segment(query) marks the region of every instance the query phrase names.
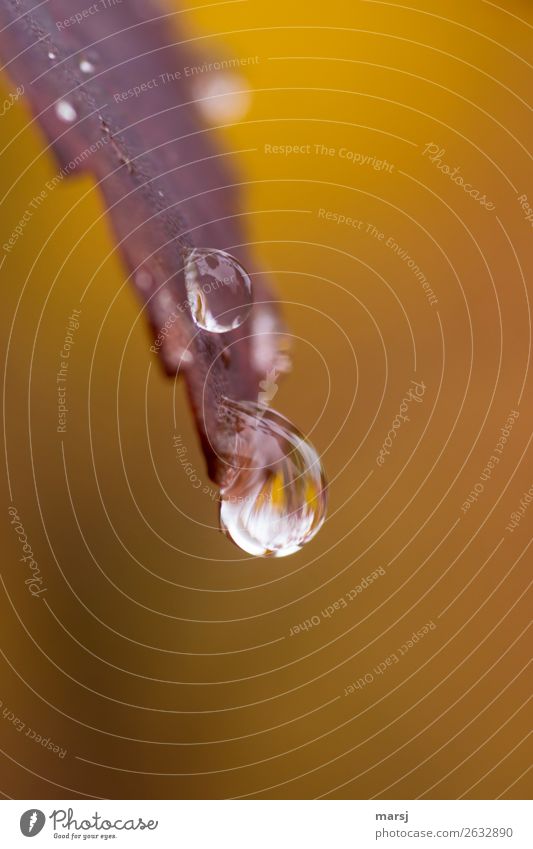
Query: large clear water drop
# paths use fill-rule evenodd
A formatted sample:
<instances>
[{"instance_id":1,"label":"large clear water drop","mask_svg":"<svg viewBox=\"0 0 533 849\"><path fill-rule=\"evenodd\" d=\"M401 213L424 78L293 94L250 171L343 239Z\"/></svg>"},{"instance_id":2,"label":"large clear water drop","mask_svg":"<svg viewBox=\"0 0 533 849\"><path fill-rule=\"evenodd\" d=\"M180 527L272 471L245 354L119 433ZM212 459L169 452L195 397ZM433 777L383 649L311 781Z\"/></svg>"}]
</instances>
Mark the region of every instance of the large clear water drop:
<instances>
[{"instance_id":1,"label":"large clear water drop","mask_svg":"<svg viewBox=\"0 0 533 849\"><path fill-rule=\"evenodd\" d=\"M196 324L203 329L213 333L223 333L239 327L248 317L253 303L251 278L238 261L225 251L205 248L196 248L189 251L186 257L184 272L187 294L192 316Z\"/></svg>"},{"instance_id":2,"label":"large clear water drop","mask_svg":"<svg viewBox=\"0 0 533 849\"><path fill-rule=\"evenodd\" d=\"M227 481L221 490L220 521L223 532L241 549L255 556L283 557L294 553L315 536L324 522L327 504L327 484L321 460L315 448L285 417L265 406L254 402L236 402L224 398L222 405L222 417L234 428L235 440L233 457Z\"/></svg>"}]
</instances>

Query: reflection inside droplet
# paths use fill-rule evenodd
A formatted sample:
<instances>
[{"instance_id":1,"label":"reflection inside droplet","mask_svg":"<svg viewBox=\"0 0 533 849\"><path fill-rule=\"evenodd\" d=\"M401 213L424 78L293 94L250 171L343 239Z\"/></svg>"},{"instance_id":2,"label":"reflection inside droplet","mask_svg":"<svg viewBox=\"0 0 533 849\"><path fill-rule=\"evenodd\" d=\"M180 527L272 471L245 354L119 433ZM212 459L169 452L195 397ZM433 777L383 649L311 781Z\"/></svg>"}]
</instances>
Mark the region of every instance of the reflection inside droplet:
<instances>
[{"instance_id":1,"label":"reflection inside droplet","mask_svg":"<svg viewBox=\"0 0 533 849\"><path fill-rule=\"evenodd\" d=\"M191 365L194 361L193 354L188 350L177 346L174 350L169 351L166 355L168 364L172 364L177 370Z\"/></svg>"},{"instance_id":2,"label":"reflection inside droplet","mask_svg":"<svg viewBox=\"0 0 533 849\"><path fill-rule=\"evenodd\" d=\"M55 111L58 117L63 121L70 123L76 120L77 116L76 110L74 108L68 101L64 100L59 100L55 105Z\"/></svg>"},{"instance_id":3,"label":"reflection inside droplet","mask_svg":"<svg viewBox=\"0 0 533 849\"><path fill-rule=\"evenodd\" d=\"M265 406L251 402L236 402L224 398L222 414L235 431L235 448L228 481L221 490L220 522L223 532L240 548L253 555L279 557L293 554L314 537L324 522L327 503L327 485L321 460L312 444L283 416Z\"/></svg>"},{"instance_id":4,"label":"reflection inside droplet","mask_svg":"<svg viewBox=\"0 0 533 849\"><path fill-rule=\"evenodd\" d=\"M204 248L194 248L187 253L184 272L187 295L193 319L199 327L213 333L222 333L239 327L249 315L252 305L252 287L249 275L236 259L224 251Z\"/></svg>"}]
</instances>

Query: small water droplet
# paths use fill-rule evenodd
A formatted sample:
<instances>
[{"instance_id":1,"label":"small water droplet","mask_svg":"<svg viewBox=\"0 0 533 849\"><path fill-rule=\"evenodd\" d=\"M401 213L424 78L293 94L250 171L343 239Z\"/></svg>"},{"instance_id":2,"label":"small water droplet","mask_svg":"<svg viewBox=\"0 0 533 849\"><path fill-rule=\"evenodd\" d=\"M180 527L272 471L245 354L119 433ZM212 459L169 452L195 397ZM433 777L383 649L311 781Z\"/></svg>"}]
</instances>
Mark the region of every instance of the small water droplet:
<instances>
[{"instance_id":1,"label":"small water droplet","mask_svg":"<svg viewBox=\"0 0 533 849\"><path fill-rule=\"evenodd\" d=\"M222 405L222 414L235 429L235 448L228 481L221 490L220 521L223 532L241 549L255 556L283 557L294 553L315 536L325 520L327 501L327 484L321 460L313 445L283 416L267 407L253 402L236 402L224 398Z\"/></svg>"},{"instance_id":2,"label":"small water droplet","mask_svg":"<svg viewBox=\"0 0 533 849\"><path fill-rule=\"evenodd\" d=\"M86 58L82 58L79 63L79 67L81 72L85 74L92 74L95 70L95 66L91 61Z\"/></svg>"},{"instance_id":3,"label":"small water droplet","mask_svg":"<svg viewBox=\"0 0 533 849\"><path fill-rule=\"evenodd\" d=\"M224 72L200 78L194 82L194 91L197 104L206 120L213 125L221 121L236 122L242 120L248 111L251 103L251 96L250 87L242 75L230 72Z\"/></svg>"},{"instance_id":4,"label":"small water droplet","mask_svg":"<svg viewBox=\"0 0 533 849\"><path fill-rule=\"evenodd\" d=\"M157 193L158 195L158 196L162 198L164 197L164 193L160 190L159 189Z\"/></svg>"},{"instance_id":5,"label":"small water droplet","mask_svg":"<svg viewBox=\"0 0 533 849\"><path fill-rule=\"evenodd\" d=\"M185 264L185 280L188 299L193 319L198 326L212 333L223 333L239 327L249 315L252 305L252 285L249 275L235 258L221 250L202 248L195 248L188 252Z\"/></svg>"},{"instance_id":6,"label":"small water droplet","mask_svg":"<svg viewBox=\"0 0 533 849\"><path fill-rule=\"evenodd\" d=\"M56 59L57 58L57 54L54 50L50 49L47 54L49 59L52 60Z\"/></svg>"},{"instance_id":7,"label":"small water droplet","mask_svg":"<svg viewBox=\"0 0 533 849\"><path fill-rule=\"evenodd\" d=\"M170 312L175 305L175 300L172 295L170 291L165 287L161 287L157 292L156 297L159 305L162 309L164 313Z\"/></svg>"},{"instance_id":8,"label":"small water droplet","mask_svg":"<svg viewBox=\"0 0 533 849\"><path fill-rule=\"evenodd\" d=\"M62 120L69 123L75 121L77 117L77 113L71 103L65 100L59 100L55 105L55 111L58 117Z\"/></svg>"},{"instance_id":9,"label":"small water droplet","mask_svg":"<svg viewBox=\"0 0 533 849\"><path fill-rule=\"evenodd\" d=\"M176 368L185 368L193 363L194 359L193 354L188 350L182 348L178 348L173 354L173 358Z\"/></svg>"}]
</instances>

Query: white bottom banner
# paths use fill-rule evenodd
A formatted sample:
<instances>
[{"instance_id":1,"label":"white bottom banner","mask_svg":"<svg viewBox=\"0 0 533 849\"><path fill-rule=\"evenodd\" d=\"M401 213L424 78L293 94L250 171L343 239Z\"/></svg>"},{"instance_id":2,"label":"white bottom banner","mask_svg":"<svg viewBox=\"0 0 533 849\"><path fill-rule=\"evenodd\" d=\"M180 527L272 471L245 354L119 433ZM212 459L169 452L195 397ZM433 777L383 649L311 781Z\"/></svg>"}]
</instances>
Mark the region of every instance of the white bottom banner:
<instances>
[{"instance_id":1,"label":"white bottom banner","mask_svg":"<svg viewBox=\"0 0 533 849\"><path fill-rule=\"evenodd\" d=\"M36 838L35 847L69 843L120 846L195 847L209 849L284 849L289 846L311 849L382 846L412 847L443 847L460 846L518 849L533 848L533 829L531 823L531 803L522 801L411 801L399 800L377 801L355 800L333 801L164 801L159 800L75 801L11 801L0 801L0 846L28 846L28 839Z\"/></svg>"}]
</instances>

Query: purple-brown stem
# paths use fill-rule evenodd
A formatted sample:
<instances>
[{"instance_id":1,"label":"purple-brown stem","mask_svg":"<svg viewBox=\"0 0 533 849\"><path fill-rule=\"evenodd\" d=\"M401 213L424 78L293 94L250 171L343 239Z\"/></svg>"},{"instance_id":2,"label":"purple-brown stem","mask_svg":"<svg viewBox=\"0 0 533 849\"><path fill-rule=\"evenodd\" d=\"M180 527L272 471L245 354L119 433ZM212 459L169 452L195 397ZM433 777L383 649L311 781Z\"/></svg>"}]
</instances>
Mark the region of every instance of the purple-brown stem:
<instances>
[{"instance_id":1,"label":"purple-brown stem","mask_svg":"<svg viewBox=\"0 0 533 849\"><path fill-rule=\"evenodd\" d=\"M103 197L130 279L143 304L155 338L168 322L168 335L159 338L158 353L166 373L176 375L184 348L192 355L192 362L181 366L211 478L221 484L226 467L221 459L231 457L232 431L219 420L220 398L257 399L259 382L275 363L276 337L268 332L255 341L253 333L278 321L266 284L255 284L255 301L251 316L239 330L213 335L197 328L188 311L175 308L187 302L183 271L185 250L195 245L228 250L250 269L240 218L238 182L212 134L202 123L188 79L178 72L195 61L178 25L180 17L153 0L97 0L90 15L87 0L0 0L0 48L4 69L17 84L22 84L36 121L50 143L62 173L88 172L93 176ZM76 110L76 119L68 124L58 115L57 104L65 100ZM88 64L95 70L87 75L82 69ZM167 322L177 311L177 321Z\"/></svg>"}]
</instances>

